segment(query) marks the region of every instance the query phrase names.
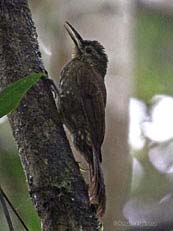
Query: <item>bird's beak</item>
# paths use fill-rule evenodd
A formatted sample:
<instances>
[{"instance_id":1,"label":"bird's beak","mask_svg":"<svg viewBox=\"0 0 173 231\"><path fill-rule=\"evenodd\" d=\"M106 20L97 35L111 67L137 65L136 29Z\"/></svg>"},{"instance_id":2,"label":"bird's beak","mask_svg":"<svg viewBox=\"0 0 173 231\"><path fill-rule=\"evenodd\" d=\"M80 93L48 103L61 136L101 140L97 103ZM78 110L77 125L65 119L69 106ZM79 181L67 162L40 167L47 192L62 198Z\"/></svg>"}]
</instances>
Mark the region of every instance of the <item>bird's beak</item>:
<instances>
[{"instance_id":1,"label":"bird's beak","mask_svg":"<svg viewBox=\"0 0 173 231\"><path fill-rule=\"evenodd\" d=\"M65 26L66 29L69 35L73 41L77 49L80 51L80 49L82 46L83 40L79 33L78 33L70 23L66 21L64 26Z\"/></svg>"}]
</instances>

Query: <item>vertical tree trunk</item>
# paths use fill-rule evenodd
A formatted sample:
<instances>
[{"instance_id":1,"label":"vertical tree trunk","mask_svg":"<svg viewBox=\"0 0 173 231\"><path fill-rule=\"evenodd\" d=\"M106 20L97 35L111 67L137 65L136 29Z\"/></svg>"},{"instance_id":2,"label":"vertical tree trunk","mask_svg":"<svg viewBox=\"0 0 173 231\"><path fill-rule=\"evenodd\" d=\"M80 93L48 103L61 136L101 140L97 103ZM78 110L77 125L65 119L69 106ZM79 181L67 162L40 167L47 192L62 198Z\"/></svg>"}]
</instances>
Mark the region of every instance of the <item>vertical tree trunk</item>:
<instances>
[{"instance_id":1,"label":"vertical tree trunk","mask_svg":"<svg viewBox=\"0 0 173 231\"><path fill-rule=\"evenodd\" d=\"M109 60L108 67L108 72L105 79L108 94L106 112L106 134L102 152L103 156L103 165L107 196L107 203L106 212L104 220L104 227L106 231L120 230L124 231L123 221L126 224L123 214L123 207L128 198L130 190L131 176L131 159L129 154L128 141L128 121L129 113L128 109L129 101L129 97L131 93L133 69L133 46L132 44L133 22L134 1L122 0L96 1L90 0L86 1L76 0L66 1L56 0L53 7L56 8L56 2L59 8L63 9L63 13L54 21L63 23L66 19L73 24L81 34L84 39L98 40L100 42L104 45ZM66 38L62 38L63 32L59 36L59 43L57 46L58 40L56 38L56 47L58 47L58 51L62 51L62 58L64 61L64 54L70 54L71 44ZM56 56L57 52L53 52L51 58L54 63L54 67L52 69L57 71L57 66L61 66L61 61L58 62ZM66 49L67 43L69 50ZM61 32L61 28L59 25L59 29Z\"/></svg>"},{"instance_id":2,"label":"vertical tree trunk","mask_svg":"<svg viewBox=\"0 0 173 231\"><path fill-rule=\"evenodd\" d=\"M74 159L61 124L59 121L56 107L50 90L44 80L40 80L38 84L29 91L22 101L17 111L11 114L9 118L13 133L23 165L27 179L31 196L42 222L42 230L47 231L84 230L93 231L98 230L98 222L96 217L89 204L87 188L80 173L79 168ZM23 77L32 72L45 72L38 47L36 30L32 21L30 11L28 7L27 0L0 0L0 87L4 87L18 79Z\"/></svg>"}]
</instances>

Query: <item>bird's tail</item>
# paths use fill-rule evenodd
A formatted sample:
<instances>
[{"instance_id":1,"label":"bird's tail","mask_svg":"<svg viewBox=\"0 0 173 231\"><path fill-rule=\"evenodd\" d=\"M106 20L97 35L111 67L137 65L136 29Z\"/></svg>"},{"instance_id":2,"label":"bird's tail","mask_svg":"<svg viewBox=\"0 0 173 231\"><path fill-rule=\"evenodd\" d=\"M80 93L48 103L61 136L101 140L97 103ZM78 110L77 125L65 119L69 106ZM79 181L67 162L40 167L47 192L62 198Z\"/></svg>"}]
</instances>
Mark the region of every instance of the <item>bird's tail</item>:
<instances>
[{"instance_id":1,"label":"bird's tail","mask_svg":"<svg viewBox=\"0 0 173 231\"><path fill-rule=\"evenodd\" d=\"M100 159L101 153L101 151L102 150L93 148L93 158L92 163L89 163L90 174L90 178L89 193L91 203L96 205L97 207L97 215L100 217L102 217L105 211L106 203L105 187L103 175L101 167Z\"/></svg>"}]
</instances>

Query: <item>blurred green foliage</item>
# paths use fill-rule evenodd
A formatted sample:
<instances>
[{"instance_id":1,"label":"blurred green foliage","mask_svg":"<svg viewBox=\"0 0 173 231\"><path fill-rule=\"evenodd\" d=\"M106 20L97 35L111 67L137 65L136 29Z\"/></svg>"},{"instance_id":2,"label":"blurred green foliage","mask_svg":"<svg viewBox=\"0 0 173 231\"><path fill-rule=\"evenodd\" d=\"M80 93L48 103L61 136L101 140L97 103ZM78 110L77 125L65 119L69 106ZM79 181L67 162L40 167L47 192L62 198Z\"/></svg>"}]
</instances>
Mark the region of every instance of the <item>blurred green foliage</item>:
<instances>
[{"instance_id":1,"label":"blurred green foliage","mask_svg":"<svg viewBox=\"0 0 173 231\"><path fill-rule=\"evenodd\" d=\"M173 15L167 15L156 10L149 10L144 8L140 8L137 13L136 18L135 44L136 46L135 74L134 89L134 96L145 101L146 103L150 103L151 98L155 95L162 94L169 95L173 95L173 25ZM137 158L144 173L141 180L139 175L134 175L132 181L132 189L131 196L134 198L139 198L143 201L143 205L147 204L146 201L152 198L155 201L159 201L167 192L172 190L171 181L167 176L167 175L160 172L153 166L149 159L148 155L149 147L146 145L143 150L132 153L133 157ZM157 222L162 222L162 217L161 220Z\"/></svg>"},{"instance_id":2,"label":"blurred green foliage","mask_svg":"<svg viewBox=\"0 0 173 231\"><path fill-rule=\"evenodd\" d=\"M147 102L151 99L153 95L158 94L166 94L173 95L173 66L172 62L173 58L173 19L172 21L173 16L169 16L163 15L156 11L147 11L143 9L140 9L137 15L136 26L136 42L135 40L137 54L136 55L135 83L135 96Z\"/></svg>"},{"instance_id":3,"label":"blurred green foliage","mask_svg":"<svg viewBox=\"0 0 173 231\"><path fill-rule=\"evenodd\" d=\"M10 139L9 133L5 138L5 134L10 132L10 128L7 125L7 123L3 123L5 124L0 125L1 130L0 137L0 183L3 189L8 185L6 194L8 195L9 190L9 198L12 203L20 213L23 218L25 218L26 224L28 223L27 227L30 227L30 230L39 230L38 221L36 214L34 210L31 202L28 196L23 170L18 156L17 151L12 139ZM42 73L34 73L13 83L6 88L0 92L0 118L12 111L14 111L19 104L21 99L32 86L37 83L40 78L46 76ZM20 223L16 218L16 227ZM0 230L4 230L5 227L0 226ZM6 137L8 141L4 141ZM19 226L16 230L20 230Z\"/></svg>"},{"instance_id":4,"label":"blurred green foliage","mask_svg":"<svg viewBox=\"0 0 173 231\"><path fill-rule=\"evenodd\" d=\"M40 229L39 220L35 211L33 207L32 202L28 194L27 186L23 170L17 150L13 140L10 128L8 122L4 122L6 123L0 124L0 182L5 192L21 216L24 220L30 231L39 231ZM14 224L15 230L22 231L23 229L19 222L10 209L9 210L12 216L12 220ZM4 222L5 220L1 210L0 219L0 231L7 231L8 229L7 224ZM4 224L4 226L1 225ZM0 208L1 209L1 205Z\"/></svg>"},{"instance_id":5,"label":"blurred green foliage","mask_svg":"<svg viewBox=\"0 0 173 231\"><path fill-rule=\"evenodd\" d=\"M168 17L155 12L140 9L138 13L137 13L135 41L136 47L136 52L135 83L135 96L148 102L149 102L152 96L156 94L173 94L173 67L172 63L173 57L173 22L172 17ZM36 231L40 230L38 217L34 209L30 198L27 191L27 187L24 174L18 154L11 133L8 123L0 124L0 181L2 186L17 210L22 216L31 231ZM158 173L151 165L147 159L146 151L140 160L147 173L142 182L143 187L139 187L133 192L135 195L140 194L144 194L148 196L148 193L153 193L153 197L158 193L156 192L164 191L168 184L166 177ZM4 221L4 217L0 213L0 224L5 224L0 226L0 231L6 231L8 229ZM16 230L22 230L17 221L14 217ZM152 183L156 181L156 185Z\"/></svg>"}]
</instances>

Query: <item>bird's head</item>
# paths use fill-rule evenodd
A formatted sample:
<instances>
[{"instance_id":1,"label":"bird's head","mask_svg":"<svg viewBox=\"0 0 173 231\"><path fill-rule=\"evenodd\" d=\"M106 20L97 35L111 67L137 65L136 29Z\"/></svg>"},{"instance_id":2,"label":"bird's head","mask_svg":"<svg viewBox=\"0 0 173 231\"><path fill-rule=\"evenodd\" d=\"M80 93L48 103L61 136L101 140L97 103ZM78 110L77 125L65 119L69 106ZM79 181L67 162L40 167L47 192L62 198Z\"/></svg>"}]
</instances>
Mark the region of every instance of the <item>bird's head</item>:
<instances>
[{"instance_id":1,"label":"bird's head","mask_svg":"<svg viewBox=\"0 0 173 231\"><path fill-rule=\"evenodd\" d=\"M68 33L73 41L75 45L74 52L73 50L72 57L74 58L78 57L83 61L88 63L99 72L102 76L103 77L105 76L107 68L107 64L108 60L107 56L104 51L104 47L97 41L84 40L81 36L68 21L65 24L65 27Z\"/></svg>"}]
</instances>

